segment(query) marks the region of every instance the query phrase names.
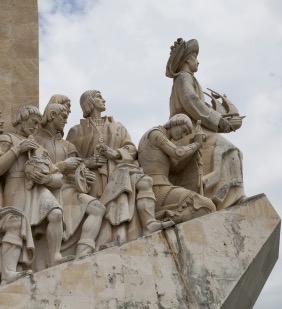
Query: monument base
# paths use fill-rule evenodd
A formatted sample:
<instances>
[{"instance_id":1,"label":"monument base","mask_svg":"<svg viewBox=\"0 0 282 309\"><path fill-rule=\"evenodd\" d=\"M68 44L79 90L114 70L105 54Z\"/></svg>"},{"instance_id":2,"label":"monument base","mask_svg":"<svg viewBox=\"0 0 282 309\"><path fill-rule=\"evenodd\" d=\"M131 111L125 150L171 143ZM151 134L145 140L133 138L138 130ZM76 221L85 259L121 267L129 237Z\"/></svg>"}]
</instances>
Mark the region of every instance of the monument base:
<instances>
[{"instance_id":1,"label":"monument base","mask_svg":"<svg viewBox=\"0 0 282 309\"><path fill-rule=\"evenodd\" d=\"M264 194L253 197L241 204L198 218L177 225L164 231L157 232L117 247L111 247L75 261L70 262L39 272L0 288L0 308L104 308L252 308L278 257L280 228L280 218Z\"/></svg>"}]
</instances>

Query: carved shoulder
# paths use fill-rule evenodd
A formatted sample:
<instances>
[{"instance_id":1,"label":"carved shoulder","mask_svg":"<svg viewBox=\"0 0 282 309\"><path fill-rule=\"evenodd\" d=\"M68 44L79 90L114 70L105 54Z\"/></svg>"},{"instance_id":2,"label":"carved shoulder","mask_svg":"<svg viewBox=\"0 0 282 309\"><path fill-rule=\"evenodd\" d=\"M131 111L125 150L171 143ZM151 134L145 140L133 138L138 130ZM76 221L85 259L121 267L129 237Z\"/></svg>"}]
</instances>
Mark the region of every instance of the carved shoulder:
<instances>
[{"instance_id":1,"label":"carved shoulder","mask_svg":"<svg viewBox=\"0 0 282 309\"><path fill-rule=\"evenodd\" d=\"M79 131L80 131L79 129L80 125L75 125L77 126L72 127L69 131L67 135L66 140L71 141L75 139L79 136Z\"/></svg>"},{"instance_id":2,"label":"carved shoulder","mask_svg":"<svg viewBox=\"0 0 282 309\"><path fill-rule=\"evenodd\" d=\"M13 145L13 142L11 136L8 134L1 134L0 137L0 156L4 153L8 151Z\"/></svg>"}]
</instances>

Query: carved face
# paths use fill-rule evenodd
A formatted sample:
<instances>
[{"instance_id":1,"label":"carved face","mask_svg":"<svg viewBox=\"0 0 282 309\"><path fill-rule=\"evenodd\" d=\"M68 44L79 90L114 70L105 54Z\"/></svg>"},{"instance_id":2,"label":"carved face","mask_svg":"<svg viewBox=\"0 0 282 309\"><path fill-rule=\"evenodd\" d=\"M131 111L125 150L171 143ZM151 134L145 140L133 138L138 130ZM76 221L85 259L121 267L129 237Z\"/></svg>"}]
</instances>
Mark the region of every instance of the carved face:
<instances>
[{"instance_id":1,"label":"carved face","mask_svg":"<svg viewBox=\"0 0 282 309\"><path fill-rule=\"evenodd\" d=\"M65 126L67 122L68 117L68 113L67 111L63 111L56 114L55 111L53 115L53 120L52 122L54 129L58 131L63 132Z\"/></svg>"},{"instance_id":2,"label":"carved face","mask_svg":"<svg viewBox=\"0 0 282 309\"><path fill-rule=\"evenodd\" d=\"M199 63L197 59L197 54L195 53L191 53L186 60L186 62L188 66L190 72L193 73L198 71L198 67Z\"/></svg>"},{"instance_id":3,"label":"carved face","mask_svg":"<svg viewBox=\"0 0 282 309\"><path fill-rule=\"evenodd\" d=\"M66 109L69 114L71 111L71 103L68 99L68 101L64 101L62 104Z\"/></svg>"},{"instance_id":4,"label":"carved face","mask_svg":"<svg viewBox=\"0 0 282 309\"><path fill-rule=\"evenodd\" d=\"M21 131L24 136L27 137L30 135L32 135L38 131L39 125L39 124L41 120L37 115L30 115L30 116L28 119L21 122Z\"/></svg>"},{"instance_id":5,"label":"carved face","mask_svg":"<svg viewBox=\"0 0 282 309\"><path fill-rule=\"evenodd\" d=\"M185 124L181 124L183 125L178 125L171 128L170 131L170 135L172 139L176 141L181 139L183 137L191 133L190 128Z\"/></svg>"},{"instance_id":6,"label":"carved face","mask_svg":"<svg viewBox=\"0 0 282 309\"><path fill-rule=\"evenodd\" d=\"M97 93L93 99L92 98L92 102L94 109L95 109L101 112L106 110L105 103L106 102L103 98L101 94L102 93Z\"/></svg>"}]
</instances>

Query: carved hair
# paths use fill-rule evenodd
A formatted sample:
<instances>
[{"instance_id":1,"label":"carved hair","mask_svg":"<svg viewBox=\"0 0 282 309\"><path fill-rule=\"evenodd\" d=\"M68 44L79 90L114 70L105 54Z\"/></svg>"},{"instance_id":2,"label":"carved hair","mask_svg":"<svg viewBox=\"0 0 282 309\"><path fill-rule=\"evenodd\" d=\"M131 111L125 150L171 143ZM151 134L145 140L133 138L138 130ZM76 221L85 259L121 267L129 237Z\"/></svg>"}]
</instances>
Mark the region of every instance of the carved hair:
<instances>
[{"instance_id":1,"label":"carved hair","mask_svg":"<svg viewBox=\"0 0 282 309\"><path fill-rule=\"evenodd\" d=\"M88 90L83 93L80 98L80 103L83 113L83 117L86 118L90 115L94 108L93 104L91 104L93 99L95 98L97 94L101 94L100 91L96 90Z\"/></svg>"},{"instance_id":2,"label":"carved hair","mask_svg":"<svg viewBox=\"0 0 282 309\"><path fill-rule=\"evenodd\" d=\"M62 105L67 102L70 102L70 100L67 96L59 94L56 94L52 96L49 101L47 105L54 104L62 104Z\"/></svg>"},{"instance_id":3,"label":"carved hair","mask_svg":"<svg viewBox=\"0 0 282 309\"><path fill-rule=\"evenodd\" d=\"M53 104L60 104L65 106L65 103L69 103L70 105L70 100L67 96L60 94L55 94L53 95L52 95L47 105L47 106ZM68 115L71 111L70 107L66 107L66 108Z\"/></svg>"},{"instance_id":4,"label":"carved hair","mask_svg":"<svg viewBox=\"0 0 282 309\"><path fill-rule=\"evenodd\" d=\"M193 127L191 119L186 115L184 114L177 114L175 115L169 119L169 120L164 126L164 128L169 129L173 127L178 126L184 124L186 124L189 128L192 133L192 127Z\"/></svg>"},{"instance_id":5,"label":"carved hair","mask_svg":"<svg viewBox=\"0 0 282 309\"><path fill-rule=\"evenodd\" d=\"M25 105L27 106L22 106L19 110L12 124L14 128L24 121L29 120L27 119L31 116L29 115L37 115L41 122L42 116L39 110L35 106L29 105Z\"/></svg>"},{"instance_id":6,"label":"carved hair","mask_svg":"<svg viewBox=\"0 0 282 309\"><path fill-rule=\"evenodd\" d=\"M52 121L52 116L51 116L54 111L56 115L57 115L62 112L67 112L67 110L64 105L60 105L59 103L54 103L50 104L47 104L46 108L45 108L41 124L44 128L48 122Z\"/></svg>"}]
</instances>

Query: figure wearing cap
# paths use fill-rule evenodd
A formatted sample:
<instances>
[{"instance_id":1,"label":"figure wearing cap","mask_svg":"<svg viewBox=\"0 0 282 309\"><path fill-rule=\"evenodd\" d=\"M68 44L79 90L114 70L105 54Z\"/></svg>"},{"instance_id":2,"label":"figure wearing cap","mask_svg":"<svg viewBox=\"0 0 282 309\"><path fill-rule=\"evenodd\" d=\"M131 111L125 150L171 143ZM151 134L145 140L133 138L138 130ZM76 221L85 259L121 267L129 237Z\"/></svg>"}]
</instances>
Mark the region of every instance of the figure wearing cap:
<instances>
[{"instance_id":1,"label":"figure wearing cap","mask_svg":"<svg viewBox=\"0 0 282 309\"><path fill-rule=\"evenodd\" d=\"M199 51L199 46L198 41L194 39L186 41L179 37L171 48L170 56L167 63L166 70L166 76L173 79L173 84L170 99L170 117L180 113L188 115L191 119L195 128L196 121L200 121L207 139L203 146L202 150L204 165L204 175L203 179L204 191L204 195L212 199L218 209L224 208L232 205L241 200L244 196L242 168L242 155L238 148L216 132L221 132L228 133L233 131L233 126L222 114L215 110L205 102L204 94L200 85L194 75L198 70L199 63L197 58ZM195 173L195 165L192 160L181 173L171 176L177 185L183 186L188 189L195 190L194 184L189 180L194 178L190 176ZM189 136L178 142L184 145L189 143Z\"/></svg>"},{"instance_id":2,"label":"figure wearing cap","mask_svg":"<svg viewBox=\"0 0 282 309\"><path fill-rule=\"evenodd\" d=\"M212 131L216 132L220 129L226 132L232 131L232 127L227 120L222 117L222 115L211 108L205 103L203 92L200 85L194 75L194 73L198 71L198 67L199 63L197 58L199 51L199 45L197 40L193 39L186 42L186 41L180 38L171 47L171 51L166 70L166 76L174 79L174 83L170 100L170 117L176 114L185 113L193 119L191 120L195 122L200 119L202 126Z\"/></svg>"}]
</instances>

